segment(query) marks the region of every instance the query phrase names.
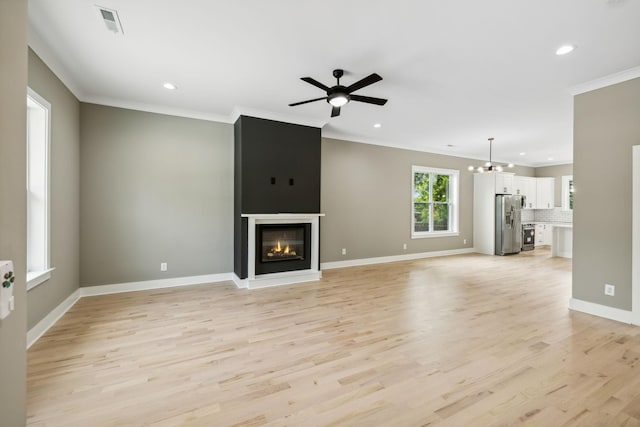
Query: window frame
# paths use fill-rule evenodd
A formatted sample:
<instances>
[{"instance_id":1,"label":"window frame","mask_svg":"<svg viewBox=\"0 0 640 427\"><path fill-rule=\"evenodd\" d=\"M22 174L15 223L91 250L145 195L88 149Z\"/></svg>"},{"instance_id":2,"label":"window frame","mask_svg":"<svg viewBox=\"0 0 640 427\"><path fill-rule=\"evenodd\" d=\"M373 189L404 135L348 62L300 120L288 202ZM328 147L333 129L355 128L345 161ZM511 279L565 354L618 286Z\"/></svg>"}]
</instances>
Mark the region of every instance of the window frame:
<instances>
[{"instance_id":1,"label":"window frame","mask_svg":"<svg viewBox=\"0 0 640 427\"><path fill-rule=\"evenodd\" d=\"M411 226L411 239L458 236L459 234L459 188L460 182L459 178L460 174L460 170L438 168L416 165L412 165L411 182L411 203L410 212L411 218L410 222ZM433 214L434 210L430 208L429 217L429 222L431 231L415 231L415 203L414 199L415 187L415 173L427 173L431 175L445 175L449 176L449 230L443 231L439 231L433 230ZM434 180L430 178L429 183L430 203L431 207L438 203L433 200L432 188Z\"/></svg>"},{"instance_id":2,"label":"window frame","mask_svg":"<svg viewBox=\"0 0 640 427\"><path fill-rule=\"evenodd\" d=\"M31 260L29 256L29 238L27 241L27 291L32 289L50 279L52 270L50 258L51 234L50 222L51 212L50 183L50 168L51 154L50 150L51 142L51 117L52 111L51 104L44 98L28 86L27 91L27 114L28 116L29 101L35 104L44 111L44 134L45 138L44 145L44 173L43 171L44 185L43 197L44 199L44 222L43 241L38 243L44 246L39 249L44 252L43 267L36 270L31 269ZM26 188L27 196L27 214L29 219L31 193L30 180L30 170L31 164L30 151L32 148L29 135L30 131L29 120L27 116L27 139L26 143L27 153L27 184Z\"/></svg>"}]
</instances>

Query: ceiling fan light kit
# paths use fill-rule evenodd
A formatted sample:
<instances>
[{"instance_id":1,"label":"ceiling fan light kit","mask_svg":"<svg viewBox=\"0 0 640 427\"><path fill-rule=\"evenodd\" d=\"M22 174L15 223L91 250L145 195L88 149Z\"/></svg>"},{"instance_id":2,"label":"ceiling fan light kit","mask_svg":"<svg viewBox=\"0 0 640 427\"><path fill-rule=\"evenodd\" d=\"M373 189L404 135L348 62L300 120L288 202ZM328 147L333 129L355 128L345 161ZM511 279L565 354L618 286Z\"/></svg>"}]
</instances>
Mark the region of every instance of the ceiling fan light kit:
<instances>
[{"instance_id":1,"label":"ceiling fan light kit","mask_svg":"<svg viewBox=\"0 0 640 427\"><path fill-rule=\"evenodd\" d=\"M487 139L489 140L490 148L489 161L485 162L483 166L476 167L471 165L467 168L471 172L485 173L486 172L490 173L497 172L502 172L506 168L513 168L515 164L511 163L506 165L502 164L497 164L492 162L492 144L495 138L491 137Z\"/></svg>"},{"instance_id":2,"label":"ceiling fan light kit","mask_svg":"<svg viewBox=\"0 0 640 427\"><path fill-rule=\"evenodd\" d=\"M383 78L374 72L366 77L347 87L340 84L340 79L344 74L343 69L335 69L332 74L337 80L337 84L331 87L325 85L310 77L301 77L302 80L325 91L327 96L289 104L289 106L296 106L321 100L326 100L332 107L331 117L335 117L340 115L341 107L352 101L362 102L381 106L386 104L387 99L363 96L352 94L356 91L379 81Z\"/></svg>"}]
</instances>

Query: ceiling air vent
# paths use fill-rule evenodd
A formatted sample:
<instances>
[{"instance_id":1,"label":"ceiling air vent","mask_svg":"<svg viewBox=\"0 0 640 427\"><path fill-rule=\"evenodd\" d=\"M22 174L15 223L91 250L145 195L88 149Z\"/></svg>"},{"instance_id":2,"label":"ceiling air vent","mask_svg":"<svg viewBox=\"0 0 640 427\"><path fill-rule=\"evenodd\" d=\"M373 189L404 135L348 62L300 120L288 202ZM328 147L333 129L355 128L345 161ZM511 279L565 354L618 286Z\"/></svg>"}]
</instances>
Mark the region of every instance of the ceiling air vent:
<instances>
[{"instance_id":1,"label":"ceiling air vent","mask_svg":"<svg viewBox=\"0 0 640 427\"><path fill-rule=\"evenodd\" d=\"M123 34L123 31L117 11L115 10L96 5L97 10L100 18L104 23L107 29L112 32L118 34Z\"/></svg>"}]
</instances>

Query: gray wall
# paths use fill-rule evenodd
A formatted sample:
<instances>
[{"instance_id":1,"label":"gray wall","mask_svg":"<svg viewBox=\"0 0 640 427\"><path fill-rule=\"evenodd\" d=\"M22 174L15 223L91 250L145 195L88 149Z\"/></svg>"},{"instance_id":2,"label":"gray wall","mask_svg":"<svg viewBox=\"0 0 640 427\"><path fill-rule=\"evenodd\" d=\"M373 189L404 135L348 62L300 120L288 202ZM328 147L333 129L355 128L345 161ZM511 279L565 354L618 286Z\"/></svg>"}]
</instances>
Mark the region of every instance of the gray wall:
<instances>
[{"instance_id":1,"label":"gray wall","mask_svg":"<svg viewBox=\"0 0 640 427\"><path fill-rule=\"evenodd\" d=\"M573 175L573 164L566 164L562 165L558 165L543 167L539 167L535 169L535 177L554 177L555 179L554 199L556 207L562 207L562 176Z\"/></svg>"},{"instance_id":2,"label":"gray wall","mask_svg":"<svg viewBox=\"0 0 640 427\"><path fill-rule=\"evenodd\" d=\"M81 286L113 284L167 278L231 272L233 267L233 125L81 103L81 194ZM168 262L168 272L160 272L160 262Z\"/></svg>"},{"instance_id":3,"label":"gray wall","mask_svg":"<svg viewBox=\"0 0 640 427\"><path fill-rule=\"evenodd\" d=\"M6 318L0 321L0 424L8 426L23 426L26 422L26 249L26 110L27 72L27 0L1 0L0 5L0 193L0 198L5 202L0 205L0 259L14 261L16 279L14 285L15 311Z\"/></svg>"},{"instance_id":4,"label":"gray wall","mask_svg":"<svg viewBox=\"0 0 640 427\"><path fill-rule=\"evenodd\" d=\"M29 50L28 85L51 104L50 185L51 216L50 221L50 254L51 266L55 268L51 275L51 279L30 290L27 295L28 317L28 328L31 328L76 290L79 286L79 167L80 142L79 137L79 102L75 97L31 49Z\"/></svg>"},{"instance_id":5,"label":"gray wall","mask_svg":"<svg viewBox=\"0 0 640 427\"><path fill-rule=\"evenodd\" d=\"M632 301L631 287L632 197L632 146L640 144L640 78L579 95L574 98L574 181L575 185L573 222L574 226L573 249L573 297L583 300L631 311ZM615 297L604 296L603 290L605 282L616 286Z\"/></svg>"},{"instance_id":6,"label":"gray wall","mask_svg":"<svg viewBox=\"0 0 640 427\"><path fill-rule=\"evenodd\" d=\"M322 149L321 211L327 215L321 219L321 261L326 262L466 248L473 248L472 214L473 200L473 173L467 171L467 167L481 161L456 157L322 138ZM459 236L434 238L411 239L411 165L417 165L460 170L459 215ZM533 176L533 168L517 167L512 171L520 175ZM341 255L341 248L347 248L347 256ZM403 250L403 243L407 243L407 251Z\"/></svg>"}]
</instances>

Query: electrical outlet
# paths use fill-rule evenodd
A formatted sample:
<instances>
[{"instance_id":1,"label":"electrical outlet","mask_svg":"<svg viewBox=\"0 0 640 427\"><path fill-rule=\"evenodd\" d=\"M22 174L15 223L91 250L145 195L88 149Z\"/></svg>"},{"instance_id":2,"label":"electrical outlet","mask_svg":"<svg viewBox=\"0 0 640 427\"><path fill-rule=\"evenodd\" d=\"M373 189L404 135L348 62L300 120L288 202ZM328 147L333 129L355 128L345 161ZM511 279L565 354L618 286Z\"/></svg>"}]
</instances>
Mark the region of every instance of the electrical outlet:
<instances>
[{"instance_id":1,"label":"electrical outlet","mask_svg":"<svg viewBox=\"0 0 640 427\"><path fill-rule=\"evenodd\" d=\"M347 251L346 253L346 248L342 248L342 255L346 255Z\"/></svg>"},{"instance_id":2,"label":"electrical outlet","mask_svg":"<svg viewBox=\"0 0 640 427\"><path fill-rule=\"evenodd\" d=\"M466 246L467 242L467 239L464 239L463 241L463 245L464 243Z\"/></svg>"},{"instance_id":3,"label":"electrical outlet","mask_svg":"<svg viewBox=\"0 0 640 427\"><path fill-rule=\"evenodd\" d=\"M615 294L615 287L614 285L606 284L604 286L604 294L610 296L614 296Z\"/></svg>"},{"instance_id":4,"label":"electrical outlet","mask_svg":"<svg viewBox=\"0 0 640 427\"><path fill-rule=\"evenodd\" d=\"M162 262L160 268L162 272L167 271L168 267L166 262Z\"/></svg>"},{"instance_id":5,"label":"electrical outlet","mask_svg":"<svg viewBox=\"0 0 640 427\"><path fill-rule=\"evenodd\" d=\"M405 242L403 245L403 249L406 250L407 250L407 245Z\"/></svg>"}]
</instances>

